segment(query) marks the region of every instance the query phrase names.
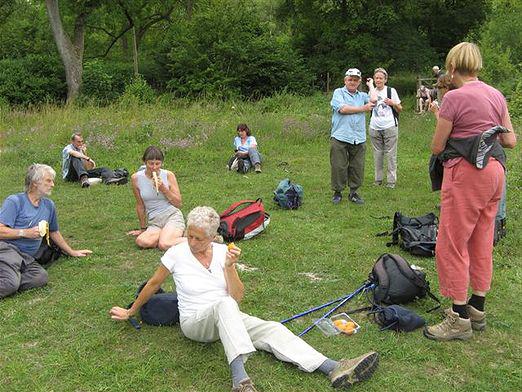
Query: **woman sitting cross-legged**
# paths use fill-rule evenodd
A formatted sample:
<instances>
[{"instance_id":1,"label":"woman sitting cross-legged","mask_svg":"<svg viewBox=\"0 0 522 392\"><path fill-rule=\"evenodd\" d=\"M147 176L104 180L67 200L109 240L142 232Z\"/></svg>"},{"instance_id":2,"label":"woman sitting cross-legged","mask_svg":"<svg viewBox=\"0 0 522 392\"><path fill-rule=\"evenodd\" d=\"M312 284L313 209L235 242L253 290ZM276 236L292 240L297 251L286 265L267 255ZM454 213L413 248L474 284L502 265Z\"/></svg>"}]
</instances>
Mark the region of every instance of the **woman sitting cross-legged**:
<instances>
[{"instance_id":1,"label":"woman sitting cross-legged","mask_svg":"<svg viewBox=\"0 0 522 392\"><path fill-rule=\"evenodd\" d=\"M370 352L354 359L335 361L321 354L278 322L264 320L241 312L238 305L244 294L244 288L235 266L242 251L234 245L229 250L226 245L214 243L220 220L216 211L209 207L197 207L189 213L187 220L187 241L170 248L161 259L161 264L143 289L130 309L114 307L109 312L113 320L126 320L137 312L141 305L147 302L169 275L173 275L179 302L180 324L183 334L190 339L200 342L212 342L220 340L225 352L232 376L233 392L255 392L256 390L244 367L247 357L258 349L272 353L280 360L292 363L305 372L319 371L327 375L334 387L348 387L355 383L370 378L378 365L378 353Z\"/></svg>"},{"instance_id":2,"label":"woman sitting cross-legged","mask_svg":"<svg viewBox=\"0 0 522 392\"><path fill-rule=\"evenodd\" d=\"M164 158L162 151L154 146L150 146L144 151L143 159L145 170L140 170L131 176L132 189L136 199L136 211L140 225L140 230L131 230L126 234L136 236L136 244L142 248L153 248L157 247L162 250L166 250L172 246L185 240L182 236L185 228L184 219L180 210L182 202L180 191L174 173L170 171L162 169Z\"/></svg>"},{"instance_id":3,"label":"woman sitting cross-legged","mask_svg":"<svg viewBox=\"0 0 522 392\"><path fill-rule=\"evenodd\" d=\"M234 139L234 143L235 153L229 161L228 166L229 170L235 170L241 173L247 173L252 166L254 167L256 173L261 173L261 163L262 157L258 150L256 138L252 136L249 127L245 124L239 124L237 127L237 135Z\"/></svg>"}]
</instances>

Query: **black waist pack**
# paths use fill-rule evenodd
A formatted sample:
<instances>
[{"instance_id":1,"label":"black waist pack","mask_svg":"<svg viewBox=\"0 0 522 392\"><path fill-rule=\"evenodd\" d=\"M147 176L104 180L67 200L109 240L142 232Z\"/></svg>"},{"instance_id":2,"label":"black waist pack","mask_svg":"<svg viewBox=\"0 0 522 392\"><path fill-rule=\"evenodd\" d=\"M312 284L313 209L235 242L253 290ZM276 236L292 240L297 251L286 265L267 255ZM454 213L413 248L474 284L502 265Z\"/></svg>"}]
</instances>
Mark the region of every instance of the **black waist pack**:
<instances>
[{"instance_id":1,"label":"black waist pack","mask_svg":"<svg viewBox=\"0 0 522 392\"><path fill-rule=\"evenodd\" d=\"M374 321L381 326L381 331L388 329L399 332L403 331L406 332L410 332L425 325L425 320L414 312L406 308L399 305L392 305L384 307L379 307L375 310L368 313L374 316Z\"/></svg>"},{"instance_id":2,"label":"black waist pack","mask_svg":"<svg viewBox=\"0 0 522 392\"><path fill-rule=\"evenodd\" d=\"M43 238L41 244L34 257L35 260L46 269L58 259L63 254L60 248L50 239L48 244L45 238Z\"/></svg>"},{"instance_id":3,"label":"black waist pack","mask_svg":"<svg viewBox=\"0 0 522 392\"><path fill-rule=\"evenodd\" d=\"M161 326L172 326L179 322L178 298L175 292L167 293L160 287L154 295L145 303L140 307L140 317L143 322L150 325ZM139 286L135 296L137 298L142 289L147 284L147 280ZM139 324L134 320L129 320L137 330L139 328ZM133 303L131 303L127 308L131 307Z\"/></svg>"},{"instance_id":4,"label":"black waist pack","mask_svg":"<svg viewBox=\"0 0 522 392\"><path fill-rule=\"evenodd\" d=\"M378 258L369 276L369 280L376 285L373 294L373 300L375 305L386 304L384 305L403 304L411 302L418 298L423 298L427 295L438 303L436 307L428 311L434 310L440 307L440 301L431 292L424 272L417 269L413 269L405 259L398 255L385 253Z\"/></svg>"},{"instance_id":5,"label":"black waist pack","mask_svg":"<svg viewBox=\"0 0 522 392\"><path fill-rule=\"evenodd\" d=\"M389 247L392 245L399 245L403 249L414 255L427 257L434 256L438 226L438 219L435 214L430 213L417 217L409 217L404 215L397 211L394 215L392 232L386 232L377 234L377 236L382 236L391 235L393 240L385 244Z\"/></svg>"}]
</instances>

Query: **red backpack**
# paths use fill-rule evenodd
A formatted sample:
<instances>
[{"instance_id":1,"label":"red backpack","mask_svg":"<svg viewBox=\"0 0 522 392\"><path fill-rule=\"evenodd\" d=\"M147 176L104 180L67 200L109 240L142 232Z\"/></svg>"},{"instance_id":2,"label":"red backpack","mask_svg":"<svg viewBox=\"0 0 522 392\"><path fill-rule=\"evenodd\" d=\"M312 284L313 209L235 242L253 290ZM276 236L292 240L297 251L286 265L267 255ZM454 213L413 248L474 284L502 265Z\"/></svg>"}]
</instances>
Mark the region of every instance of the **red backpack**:
<instances>
[{"instance_id":1,"label":"red backpack","mask_svg":"<svg viewBox=\"0 0 522 392\"><path fill-rule=\"evenodd\" d=\"M270 215L264 209L262 199L254 200L244 200L234 203L224 211L220 216L220 226L217 232L224 237L224 241L234 241L244 239L249 239L263 231L270 222Z\"/></svg>"}]
</instances>

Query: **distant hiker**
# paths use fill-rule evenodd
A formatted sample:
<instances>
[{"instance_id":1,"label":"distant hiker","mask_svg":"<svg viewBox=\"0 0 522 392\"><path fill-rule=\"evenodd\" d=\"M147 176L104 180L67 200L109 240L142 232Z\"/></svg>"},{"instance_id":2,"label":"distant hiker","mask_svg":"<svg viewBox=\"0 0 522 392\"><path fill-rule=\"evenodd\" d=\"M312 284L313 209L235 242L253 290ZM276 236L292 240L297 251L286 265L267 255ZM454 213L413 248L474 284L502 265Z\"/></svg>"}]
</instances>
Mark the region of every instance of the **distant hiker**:
<instances>
[{"instance_id":1,"label":"distant hiker","mask_svg":"<svg viewBox=\"0 0 522 392\"><path fill-rule=\"evenodd\" d=\"M37 253L43 239L38 225L42 221L47 222L50 239L65 253L74 257L83 257L93 253L89 250L75 250L70 247L59 231L58 223L54 203L48 198L54 186L55 171L50 167L42 164L33 164L28 169L25 180L25 192L11 195L5 199L0 210L0 298L28 289L44 286L48 280L47 272L35 260L33 256Z\"/></svg>"},{"instance_id":2,"label":"distant hiker","mask_svg":"<svg viewBox=\"0 0 522 392\"><path fill-rule=\"evenodd\" d=\"M375 171L375 175L374 180L376 185L381 185L383 181L383 170L385 157L387 170L386 186L389 188L395 188L397 177L397 155L398 133L398 117L402 109L401 101L395 89L386 85L388 78L387 71L383 68L377 68L374 72L373 79L375 83L377 96L377 102L372 111L369 127L369 133L373 151Z\"/></svg>"},{"instance_id":3,"label":"distant hiker","mask_svg":"<svg viewBox=\"0 0 522 392\"><path fill-rule=\"evenodd\" d=\"M136 244L142 248L153 248L157 247L163 251L186 239L182 239L185 227L183 215L180 210L182 203L182 198L176 178L173 172L163 169L164 155L160 149L154 146L149 146L145 151L142 158L145 168L134 173L131 177L132 188L136 201L136 211L141 229L128 231L128 235L136 236Z\"/></svg>"},{"instance_id":4,"label":"distant hiker","mask_svg":"<svg viewBox=\"0 0 522 392\"><path fill-rule=\"evenodd\" d=\"M237 126L237 135L233 141L235 151L234 156L230 158L228 165L229 170L233 170L242 173L247 173L252 166L256 173L261 173L261 165L262 157L258 149L258 145L255 137L251 135L251 131L247 125L242 123Z\"/></svg>"},{"instance_id":5,"label":"distant hiker","mask_svg":"<svg viewBox=\"0 0 522 392\"><path fill-rule=\"evenodd\" d=\"M112 170L104 167L96 168L96 164L92 158L87 155L87 148L81 133L77 132L71 136L71 143L64 147L62 154L62 176L65 181L79 181L82 188L90 187L89 178L101 178L105 184L122 184L127 182L127 176L116 176Z\"/></svg>"},{"instance_id":6,"label":"distant hiker","mask_svg":"<svg viewBox=\"0 0 522 392\"><path fill-rule=\"evenodd\" d=\"M417 100L418 104L419 112L421 114L428 111L429 106L431 102L430 91L425 85L421 85L421 86L417 91L416 97L418 101Z\"/></svg>"},{"instance_id":7,"label":"distant hiker","mask_svg":"<svg viewBox=\"0 0 522 392\"><path fill-rule=\"evenodd\" d=\"M220 222L219 216L215 210L209 207L196 207L187 216L187 241L169 249L161 259L161 263L129 309L115 306L110 309L109 313L112 319L124 321L136 314L142 305L148 301L169 275L173 277L177 291L181 332L189 339L202 343L221 342L231 371L232 379L232 392L253 392L257 391L245 368L245 363L250 355L260 350L270 353L280 360L294 364L301 370L309 373L317 371L326 375L335 388L347 388L355 383L369 379L377 368L379 358L377 353L372 351L353 359L335 361L320 353L299 337L295 335L282 324L274 321L268 321L252 316L241 311L239 305L244 295L244 287L236 268L242 250L236 246L220 244L214 242ZM191 355L196 355L197 348Z\"/></svg>"},{"instance_id":8,"label":"distant hiker","mask_svg":"<svg viewBox=\"0 0 522 392\"><path fill-rule=\"evenodd\" d=\"M364 174L366 131L365 113L372 110L377 100L374 84L370 77L366 81L370 94L357 90L361 83L361 72L356 68L350 68L345 72L344 82L345 86L335 90L331 101L332 115L332 123L330 143L331 185L334 192L332 201L335 205L342 201L342 192L347 184L350 189L349 200L357 204L363 204L364 202L357 192L358 188L362 185Z\"/></svg>"},{"instance_id":9,"label":"distant hiker","mask_svg":"<svg viewBox=\"0 0 522 392\"><path fill-rule=\"evenodd\" d=\"M452 308L445 310L446 318L442 323L428 327L423 331L426 337L436 340L470 339L475 331L486 328L485 297L491 286L493 267L492 255L495 217L504 186L505 155L502 147L513 148L516 144L516 138L504 96L496 89L478 80L478 74L482 67L482 59L478 46L468 42L462 42L452 48L446 57L446 67L451 80L457 88L447 93L442 102L440 112L435 106L431 107L437 119L436 127L430 150L443 161L443 179L441 191L441 212L435 252L440 292L453 301ZM507 132L499 134L490 146L483 138L499 125L505 127ZM468 301L470 285L472 294Z\"/></svg>"}]
</instances>

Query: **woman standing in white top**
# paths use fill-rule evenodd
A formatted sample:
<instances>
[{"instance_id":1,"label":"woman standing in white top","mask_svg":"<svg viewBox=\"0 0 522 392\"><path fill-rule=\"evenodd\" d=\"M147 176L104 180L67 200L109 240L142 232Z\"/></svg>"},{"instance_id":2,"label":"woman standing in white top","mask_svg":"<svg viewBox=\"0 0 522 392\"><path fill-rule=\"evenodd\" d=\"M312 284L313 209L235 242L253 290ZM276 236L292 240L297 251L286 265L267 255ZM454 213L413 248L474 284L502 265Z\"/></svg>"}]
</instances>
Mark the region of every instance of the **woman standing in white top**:
<instances>
[{"instance_id":1,"label":"woman standing in white top","mask_svg":"<svg viewBox=\"0 0 522 392\"><path fill-rule=\"evenodd\" d=\"M375 185L381 185L383 181L383 174L384 158L387 157L387 187L394 188L396 183L398 131L398 113L402 111L401 102L396 90L385 85L389 76L384 68L377 68L374 72L374 80L378 97L377 103L373 109L370 121L369 133L373 149L375 169Z\"/></svg>"},{"instance_id":2,"label":"woman standing in white top","mask_svg":"<svg viewBox=\"0 0 522 392\"><path fill-rule=\"evenodd\" d=\"M157 247L163 251L178 243L184 241L183 235L185 227L183 215L181 211L182 199L176 178L173 172L161 168L164 160L164 156L161 150L154 146L149 146L145 151L142 159L146 168L135 173L131 177L133 193L136 199L136 211L141 229L128 231L128 235L136 236L136 244L142 248L153 248Z\"/></svg>"}]
</instances>

